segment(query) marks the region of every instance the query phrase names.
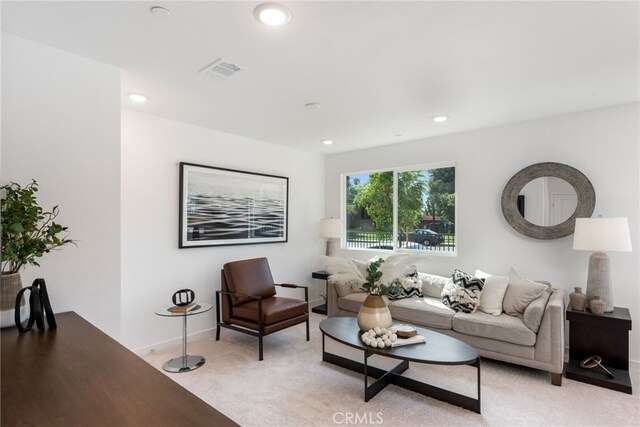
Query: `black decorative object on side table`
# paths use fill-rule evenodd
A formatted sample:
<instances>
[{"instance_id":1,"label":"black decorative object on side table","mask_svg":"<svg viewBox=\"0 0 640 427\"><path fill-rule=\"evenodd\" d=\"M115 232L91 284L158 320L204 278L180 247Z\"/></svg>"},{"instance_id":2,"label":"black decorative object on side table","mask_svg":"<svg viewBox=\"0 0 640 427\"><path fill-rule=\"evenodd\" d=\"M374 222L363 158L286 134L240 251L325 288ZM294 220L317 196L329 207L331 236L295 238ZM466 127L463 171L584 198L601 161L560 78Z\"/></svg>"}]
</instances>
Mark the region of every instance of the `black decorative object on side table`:
<instances>
[{"instance_id":1,"label":"black decorative object on side table","mask_svg":"<svg viewBox=\"0 0 640 427\"><path fill-rule=\"evenodd\" d=\"M318 271L312 272L312 278L327 281L329 277L329 275L325 270ZM325 304L313 307L311 312L327 315L327 304L325 301ZM328 291L327 286L329 285L325 281L325 295L328 299Z\"/></svg>"},{"instance_id":2,"label":"black decorative object on side table","mask_svg":"<svg viewBox=\"0 0 640 427\"><path fill-rule=\"evenodd\" d=\"M575 380L627 393L632 395L632 386L629 374L629 343L628 334L632 327L632 321L628 308L614 307L613 312L595 315L587 308L583 311L577 311L568 306L566 317L570 324L569 329L569 361L566 366L566 378ZM580 361L592 356L600 356L603 365L613 374L613 378L601 369L586 369L580 367Z\"/></svg>"}]
</instances>

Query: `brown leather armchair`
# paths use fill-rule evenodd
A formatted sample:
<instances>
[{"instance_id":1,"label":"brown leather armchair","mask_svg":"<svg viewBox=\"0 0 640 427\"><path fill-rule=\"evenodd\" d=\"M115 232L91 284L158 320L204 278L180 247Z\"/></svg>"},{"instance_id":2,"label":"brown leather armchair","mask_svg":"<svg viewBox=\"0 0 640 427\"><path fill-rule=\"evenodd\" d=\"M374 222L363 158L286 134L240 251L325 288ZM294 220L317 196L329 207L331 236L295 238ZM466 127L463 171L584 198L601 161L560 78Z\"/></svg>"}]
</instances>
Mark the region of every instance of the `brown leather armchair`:
<instances>
[{"instance_id":1,"label":"brown leather armchair","mask_svg":"<svg viewBox=\"0 0 640 427\"><path fill-rule=\"evenodd\" d=\"M251 259L226 263L223 267L221 274L221 290L216 292L216 303L217 319L216 342L220 337L220 329L223 327L258 337L259 341L259 360L263 360L263 336L301 323L306 322L306 340L309 341L309 318L308 287L290 284L275 284L266 258ZM275 285L287 288L300 288L304 290L305 301L295 299L275 296L276 292Z\"/></svg>"}]
</instances>

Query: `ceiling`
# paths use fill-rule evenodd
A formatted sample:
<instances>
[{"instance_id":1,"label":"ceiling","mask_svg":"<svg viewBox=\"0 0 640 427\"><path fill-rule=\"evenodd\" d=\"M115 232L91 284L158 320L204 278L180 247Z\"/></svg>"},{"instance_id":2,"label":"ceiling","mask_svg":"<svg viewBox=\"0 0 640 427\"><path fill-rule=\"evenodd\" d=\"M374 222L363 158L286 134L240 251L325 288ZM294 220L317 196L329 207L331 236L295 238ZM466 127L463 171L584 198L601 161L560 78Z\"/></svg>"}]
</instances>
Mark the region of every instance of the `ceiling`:
<instances>
[{"instance_id":1,"label":"ceiling","mask_svg":"<svg viewBox=\"0 0 640 427\"><path fill-rule=\"evenodd\" d=\"M640 101L640 2L281 2L293 12L293 20L283 27L268 27L256 21L252 12L258 2L2 2L2 30L17 35L122 68L122 104L125 108L317 153L334 153L529 120L560 114ZM222 81L198 72L220 56L247 68ZM133 92L146 94L150 101L135 105L125 96ZM170 9L171 17L156 17L149 12L155 4ZM451 117L446 123L435 124L431 117L443 114ZM323 104L321 109L304 108L309 101ZM319 143L325 137L336 141L331 147Z\"/></svg>"}]
</instances>

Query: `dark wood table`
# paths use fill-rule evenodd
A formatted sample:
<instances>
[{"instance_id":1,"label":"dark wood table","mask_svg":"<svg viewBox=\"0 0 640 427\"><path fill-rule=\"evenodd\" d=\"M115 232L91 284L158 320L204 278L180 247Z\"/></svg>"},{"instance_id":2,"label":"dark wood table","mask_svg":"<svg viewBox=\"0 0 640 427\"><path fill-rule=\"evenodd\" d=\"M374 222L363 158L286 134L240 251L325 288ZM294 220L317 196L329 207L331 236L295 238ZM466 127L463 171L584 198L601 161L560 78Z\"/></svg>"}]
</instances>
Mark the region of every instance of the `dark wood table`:
<instances>
[{"instance_id":1,"label":"dark wood table","mask_svg":"<svg viewBox=\"0 0 640 427\"><path fill-rule=\"evenodd\" d=\"M569 360L566 366L566 377L575 380L619 391L632 394L632 385L629 373L629 332L632 328L632 320L628 308L614 307L613 312L595 315L587 308L583 311L577 311L568 306L566 313L566 317L569 322ZM598 367L591 369L584 369L579 366L580 361L585 358L594 355L602 356L602 364L615 376L611 379L603 370Z\"/></svg>"},{"instance_id":2,"label":"dark wood table","mask_svg":"<svg viewBox=\"0 0 640 427\"><path fill-rule=\"evenodd\" d=\"M321 321L320 326L323 335L322 348L323 361L363 374L364 378L364 400L368 401L389 384L393 384L430 397L477 412L481 414L481 398L480 356L474 348L459 340L446 335L422 328L416 327L418 334L425 337L426 343L417 344L388 348L373 348L364 344L360 337L361 333L355 317L333 317ZM409 368L409 362L444 365L470 365L477 368L477 398L466 396L406 377L401 375ZM359 362L325 351L325 336L350 347L364 351L364 363ZM403 361L388 371L368 365L368 358L374 354ZM373 384L368 385L368 376L378 379Z\"/></svg>"},{"instance_id":3,"label":"dark wood table","mask_svg":"<svg viewBox=\"0 0 640 427\"><path fill-rule=\"evenodd\" d=\"M328 300L328 291L327 287L328 285L327 281L330 275L324 270L319 270L321 271L316 271L312 272L312 278L321 280L325 280L325 295ZM312 307L312 312L327 315L327 303L320 305Z\"/></svg>"},{"instance_id":4,"label":"dark wood table","mask_svg":"<svg viewBox=\"0 0 640 427\"><path fill-rule=\"evenodd\" d=\"M2 329L1 334L1 426L172 426L238 426L233 421L170 379L75 313L69 312L56 315L58 330L33 331L20 335L16 328Z\"/></svg>"}]
</instances>

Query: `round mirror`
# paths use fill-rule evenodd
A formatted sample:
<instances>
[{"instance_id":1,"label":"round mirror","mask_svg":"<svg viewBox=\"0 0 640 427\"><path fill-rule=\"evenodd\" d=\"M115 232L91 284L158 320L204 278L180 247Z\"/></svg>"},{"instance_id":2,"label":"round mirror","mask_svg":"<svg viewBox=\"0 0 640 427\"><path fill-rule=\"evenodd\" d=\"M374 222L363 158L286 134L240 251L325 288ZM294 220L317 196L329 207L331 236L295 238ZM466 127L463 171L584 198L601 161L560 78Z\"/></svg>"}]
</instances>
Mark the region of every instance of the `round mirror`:
<instances>
[{"instance_id":1,"label":"round mirror","mask_svg":"<svg viewBox=\"0 0 640 427\"><path fill-rule=\"evenodd\" d=\"M595 192L592 185L585 175L573 167L558 163L546 162L532 165L523 169L512 177L503 190L501 202L503 215L507 221L514 229L527 236L539 239L554 239L573 234L576 217L591 217L595 206Z\"/></svg>"},{"instance_id":2,"label":"round mirror","mask_svg":"<svg viewBox=\"0 0 640 427\"><path fill-rule=\"evenodd\" d=\"M574 188L568 182L563 179L551 176L546 176L530 180L520 191L518 197L518 210L525 220L533 224L541 226L553 226L558 225L569 219L574 212L577 206L577 194Z\"/></svg>"}]
</instances>

